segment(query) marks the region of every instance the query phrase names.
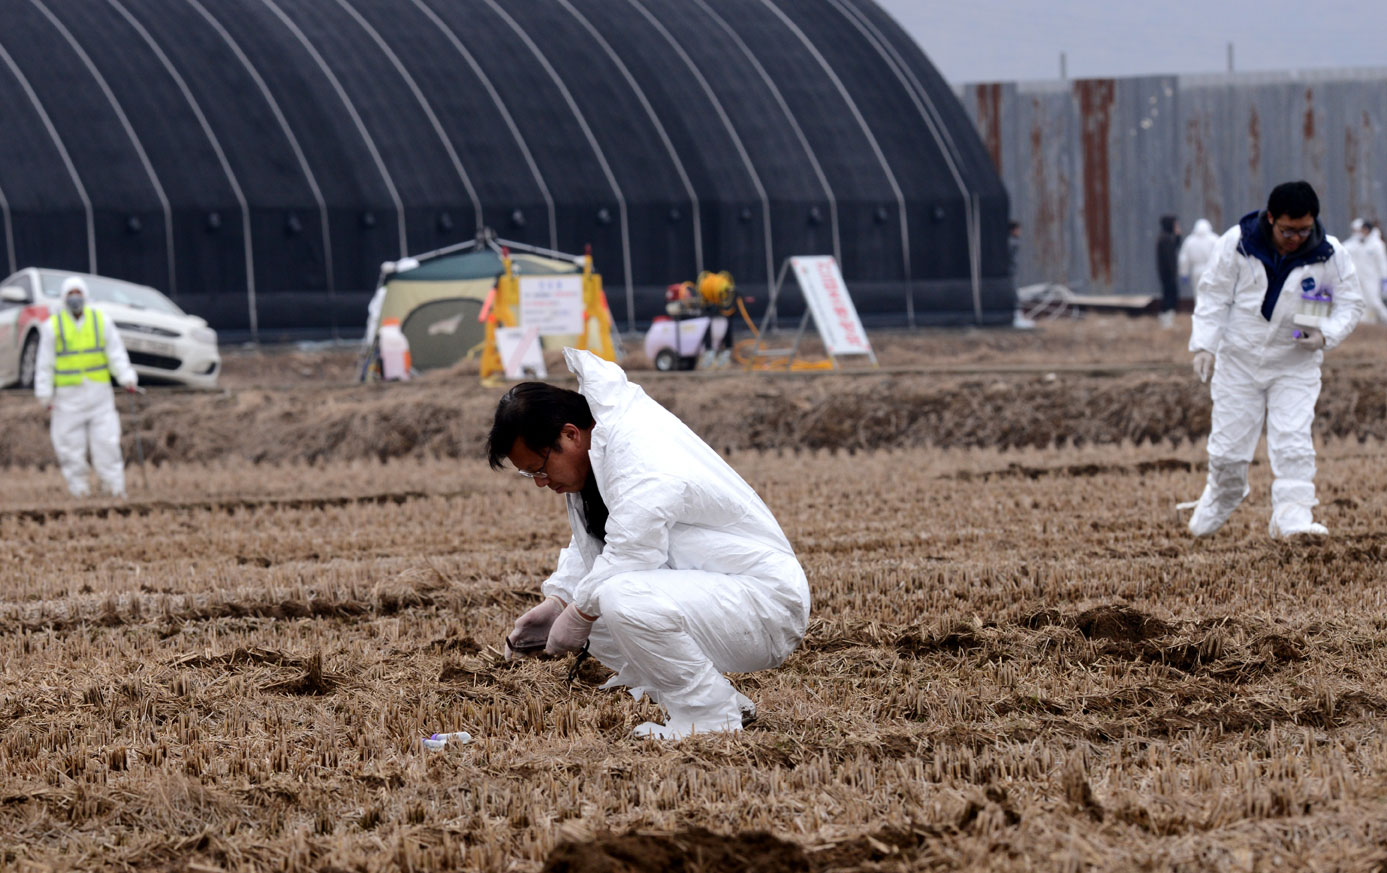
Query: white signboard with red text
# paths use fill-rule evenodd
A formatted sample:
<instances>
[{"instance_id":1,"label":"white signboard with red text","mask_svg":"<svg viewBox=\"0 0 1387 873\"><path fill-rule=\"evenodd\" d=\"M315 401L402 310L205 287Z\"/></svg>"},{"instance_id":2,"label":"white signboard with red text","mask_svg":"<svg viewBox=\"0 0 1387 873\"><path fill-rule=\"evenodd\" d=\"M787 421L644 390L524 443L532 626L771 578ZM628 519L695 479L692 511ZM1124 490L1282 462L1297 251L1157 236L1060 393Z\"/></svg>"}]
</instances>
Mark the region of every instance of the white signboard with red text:
<instances>
[{"instance_id":1,"label":"white signboard with red text","mask_svg":"<svg viewBox=\"0 0 1387 873\"><path fill-rule=\"evenodd\" d=\"M525 379L546 379L547 375L538 331L532 327L498 327L495 332L497 350L501 358L506 378L514 380Z\"/></svg>"},{"instance_id":2,"label":"white signboard with red text","mask_svg":"<svg viewBox=\"0 0 1387 873\"><path fill-rule=\"evenodd\" d=\"M827 255L790 257L790 263L807 305L812 314L829 356L846 355L861 355L874 356L866 334L835 259Z\"/></svg>"},{"instance_id":3,"label":"white signboard with red text","mask_svg":"<svg viewBox=\"0 0 1387 873\"><path fill-rule=\"evenodd\" d=\"M583 276L575 275L522 276L519 280L520 309L519 322L522 327L536 329L540 336L583 334L585 328L583 290Z\"/></svg>"}]
</instances>

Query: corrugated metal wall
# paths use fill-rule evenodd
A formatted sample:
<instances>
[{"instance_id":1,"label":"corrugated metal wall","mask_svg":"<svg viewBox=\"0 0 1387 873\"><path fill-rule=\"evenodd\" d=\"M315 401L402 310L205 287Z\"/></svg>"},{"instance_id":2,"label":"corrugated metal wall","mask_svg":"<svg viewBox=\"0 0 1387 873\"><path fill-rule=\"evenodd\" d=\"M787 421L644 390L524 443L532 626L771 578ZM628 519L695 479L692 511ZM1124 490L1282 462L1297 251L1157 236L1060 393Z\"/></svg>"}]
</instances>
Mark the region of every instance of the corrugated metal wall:
<instances>
[{"instance_id":1,"label":"corrugated metal wall","mask_svg":"<svg viewBox=\"0 0 1387 873\"><path fill-rule=\"evenodd\" d=\"M1282 181L1306 178L1320 194L1323 219L1330 234L1343 237L1353 216L1387 219L1387 143L1379 141L1387 118L1387 69L1303 73L1149 77L1034 83L986 83L961 86L959 94L1000 171L1010 194L1013 218L1023 225L1017 284L1056 280L1087 293L1159 293L1154 252L1160 214L1177 214L1186 233L1203 216L1220 232L1247 212L1264 207L1269 190Z\"/></svg>"}]
</instances>

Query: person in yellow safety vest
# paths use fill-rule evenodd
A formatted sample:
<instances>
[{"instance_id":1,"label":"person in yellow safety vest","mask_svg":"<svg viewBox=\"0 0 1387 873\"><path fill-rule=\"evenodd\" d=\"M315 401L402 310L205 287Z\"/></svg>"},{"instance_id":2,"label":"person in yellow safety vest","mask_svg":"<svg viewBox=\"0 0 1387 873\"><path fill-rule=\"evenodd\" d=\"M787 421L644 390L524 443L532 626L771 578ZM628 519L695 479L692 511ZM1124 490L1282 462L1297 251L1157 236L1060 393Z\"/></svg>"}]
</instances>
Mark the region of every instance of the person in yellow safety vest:
<instances>
[{"instance_id":1,"label":"person in yellow safety vest","mask_svg":"<svg viewBox=\"0 0 1387 873\"><path fill-rule=\"evenodd\" d=\"M119 334L106 316L87 304L87 287L84 279L75 276L67 278L62 287L63 308L40 326L40 340L35 378L35 396L51 413L50 433L57 458L70 492L78 498L90 494L88 451L104 489L113 496L125 498L124 472L119 419L111 386L111 376L130 393L136 391L137 379Z\"/></svg>"}]
</instances>

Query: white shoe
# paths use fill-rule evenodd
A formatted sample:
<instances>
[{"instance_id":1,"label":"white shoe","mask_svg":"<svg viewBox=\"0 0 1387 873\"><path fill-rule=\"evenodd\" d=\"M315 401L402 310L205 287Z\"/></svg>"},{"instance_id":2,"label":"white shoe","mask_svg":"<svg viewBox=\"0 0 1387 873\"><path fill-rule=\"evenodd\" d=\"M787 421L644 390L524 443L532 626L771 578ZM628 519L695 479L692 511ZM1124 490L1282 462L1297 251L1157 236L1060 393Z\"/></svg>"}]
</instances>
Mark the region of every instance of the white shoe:
<instances>
[{"instance_id":1,"label":"white shoe","mask_svg":"<svg viewBox=\"0 0 1387 873\"><path fill-rule=\"evenodd\" d=\"M1286 530L1282 529L1271 534L1273 538L1287 539L1300 536L1328 536L1328 530L1326 526L1320 523L1313 522L1304 528L1295 530Z\"/></svg>"},{"instance_id":2,"label":"white shoe","mask_svg":"<svg viewBox=\"0 0 1387 873\"><path fill-rule=\"evenodd\" d=\"M1159 313L1159 319L1161 327L1165 329L1171 329L1174 327L1175 313L1169 310Z\"/></svg>"},{"instance_id":3,"label":"white shoe","mask_svg":"<svg viewBox=\"0 0 1387 873\"><path fill-rule=\"evenodd\" d=\"M653 722L645 722L632 729L632 737L678 740L696 734L723 733L737 732L743 730L741 720L735 721L729 720L719 723L714 723L708 726L694 723L685 723L677 724L673 722L663 725Z\"/></svg>"},{"instance_id":4,"label":"white shoe","mask_svg":"<svg viewBox=\"0 0 1387 873\"><path fill-rule=\"evenodd\" d=\"M1313 521L1310 507L1301 505L1288 505L1274 511L1269 523L1268 532L1272 538L1288 539L1292 537L1305 535L1314 536L1326 536L1329 532L1325 525Z\"/></svg>"},{"instance_id":5,"label":"white shoe","mask_svg":"<svg viewBox=\"0 0 1387 873\"><path fill-rule=\"evenodd\" d=\"M1194 505L1194 510L1188 523L1189 529L1194 536L1200 538L1209 536L1218 531L1241 502L1250 492L1250 486L1245 486L1243 491L1236 501L1230 500L1227 493L1215 498L1208 489ZM1177 509L1188 507L1190 504L1178 504Z\"/></svg>"}]
</instances>

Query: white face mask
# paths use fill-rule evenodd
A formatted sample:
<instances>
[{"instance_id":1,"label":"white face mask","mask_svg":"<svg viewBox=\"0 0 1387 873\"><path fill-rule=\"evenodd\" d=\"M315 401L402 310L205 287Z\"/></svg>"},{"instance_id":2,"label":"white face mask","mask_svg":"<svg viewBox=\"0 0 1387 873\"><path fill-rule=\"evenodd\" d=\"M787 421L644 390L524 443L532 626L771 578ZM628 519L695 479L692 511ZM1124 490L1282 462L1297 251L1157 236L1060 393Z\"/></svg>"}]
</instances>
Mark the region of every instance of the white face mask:
<instances>
[{"instance_id":1,"label":"white face mask","mask_svg":"<svg viewBox=\"0 0 1387 873\"><path fill-rule=\"evenodd\" d=\"M80 317L83 312L85 304L84 297L80 294L69 294L65 300L65 305L73 317Z\"/></svg>"}]
</instances>

